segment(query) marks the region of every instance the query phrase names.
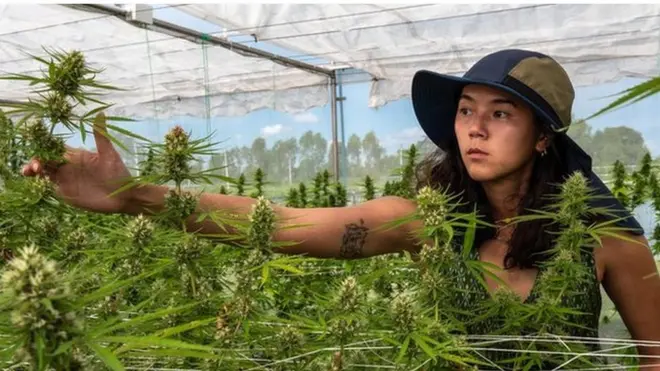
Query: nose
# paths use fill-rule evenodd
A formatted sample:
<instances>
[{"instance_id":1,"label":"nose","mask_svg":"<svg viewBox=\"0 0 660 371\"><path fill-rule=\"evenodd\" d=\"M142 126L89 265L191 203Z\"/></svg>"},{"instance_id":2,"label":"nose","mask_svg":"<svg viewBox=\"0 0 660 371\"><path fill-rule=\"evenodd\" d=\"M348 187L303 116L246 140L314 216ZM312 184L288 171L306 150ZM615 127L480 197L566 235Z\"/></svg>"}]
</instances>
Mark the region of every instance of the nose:
<instances>
[{"instance_id":1,"label":"nose","mask_svg":"<svg viewBox=\"0 0 660 371\"><path fill-rule=\"evenodd\" d=\"M487 135L485 124L485 120L479 115L473 115L470 120L468 130L468 134L471 139L478 138L485 138Z\"/></svg>"}]
</instances>

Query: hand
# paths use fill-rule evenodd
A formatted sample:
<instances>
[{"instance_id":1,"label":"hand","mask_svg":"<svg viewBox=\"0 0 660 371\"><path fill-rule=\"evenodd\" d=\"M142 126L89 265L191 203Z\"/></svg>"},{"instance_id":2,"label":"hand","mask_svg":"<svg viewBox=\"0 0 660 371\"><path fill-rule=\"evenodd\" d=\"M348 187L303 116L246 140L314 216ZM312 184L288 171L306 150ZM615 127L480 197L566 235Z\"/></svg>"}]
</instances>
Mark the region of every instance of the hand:
<instances>
[{"instance_id":1,"label":"hand","mask_svg":"<svg viewBox=\"0 0 660 371\"><path fill-rule=\"evenodd\" d=\"M110 140L101 133L107 133L105 114L99 113L94 120L94 136L97 152L67 147L65 158L66 162L61 165L45 164L36 159L32 159L22 170L23 176L48 176L55 185L57 196L72 206L92 211L108 213L122 212L130 201L130 191L123 192L110 196L114 191L123 186L131 175Z\"/></svg>"}]
</instances>

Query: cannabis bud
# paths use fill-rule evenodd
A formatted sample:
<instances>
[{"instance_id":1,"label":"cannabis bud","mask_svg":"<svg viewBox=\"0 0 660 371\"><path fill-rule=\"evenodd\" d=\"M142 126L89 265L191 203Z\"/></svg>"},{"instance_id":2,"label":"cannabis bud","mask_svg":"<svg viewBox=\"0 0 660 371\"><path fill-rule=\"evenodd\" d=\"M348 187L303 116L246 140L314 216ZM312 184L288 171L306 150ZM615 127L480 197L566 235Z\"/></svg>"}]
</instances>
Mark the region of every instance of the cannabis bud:
<instances>
[{"instance_id":1,"label":"cannabis bud","mask_svg":"<svg viewBox=\"0 0 660 371\"><path fill-rule=\"evenodd\" d=\"M339 317L332 319L329 323L328 333L340 343L346 343L351 337L355 336L362 327L361 323L359 323L357 319Z\"/></svg>"},{"instance_id":2,"label":"cannabis bud","mask_svg":"<svg viewBox=\"0 0 660 371\"><path fill-rule=\"evenodd\" d=\"M29 197L31 201L36 203L43 200L53 197L55 194L55 188L53 183L46 177L35 177L27 180L26 183L27 186L25 190L25 194Z\"/></svg>"},{"instance_id":3,"label":"cannabis bud","mask_svg":"<svg viewBox=\"0 0 660 371\"><path fill-rule=\"evenodd\" d=\"M66 97L60 94L56 93L50 93L46 98L45 105L46 103L46 110L48 113L48 117L51 123L63 123L68 122L72 113L73 108L71 104Z\"/></svg>"},{"instance_id":4,"label":"cannabis bud","mask_svg":"<svg viewBox=\"0 0 660 371\"><path fill-rule=\"evenodd\" d=\"M586 202L590 192L586 177L581 172L575 172L565 180L561 187L559 208L558 212L558 220L565 226L573 226L579 221L580 217L585 216L589 211L587 202Z\"/></svg>"},{"instance_id":5,"label":"cannabis bud","mask_svg":"<svg viewBox=\"0 0 660 371\"><path fill-rule=\"evenodd\" d=\"M141 214L129 223L127 230L128 236L136 247L144 247L148 245L153 237L154 227L153 223L146 217Z\"/></svg>"},{"instance_id":6,"label":"cannabis bud","mask_svg":"<svg viewBox=\"0 0 660 371\"><path fill-rule=\"evenodd\" d=\"M232 328L230 325L231 315L232 313L230 304L224 304L222 308L218 312L216 316L216 329L214 337L218 340L227 340L232 332Z\"/></svg>"},{"instance_id":7,"label":"cannabis bud","mask_svg":"<svg viewBox=\"0 0 660 371\"><path fill-rule=\"evenodd\" d=\"M70 250L77 251L82 250L85 246L87 242L87 234L83 228L78 228L69 234L68 239L68 249Z\"/></svg>"},{"instance_id":8,"label":"cannabis bud","mask_svg":"<svg viewBox=\"0 0 660 371\"><path fill-rule=\"evenodd\" d=\"M289 356L293 355L303 347L304 343L304 336L296 329L291 326L286 326L276 335L280 345L280 350L284 355Z\"/></svg>"},{"instance_id":9,"label":"cannabis bud","mask_svg":"<svg viewBox=\"0 0 660 371\"><path fill-rule=\"evenodd\" d=\"M446 248L440 247L434 245L424 244L419 254L420 262L427 266L432 267L436 267L442 265L451 261L453 257L453 254L451 250Z\"/></svg>"},{"instance_id":10,"label":"cannabis bud","mask_svg":"<svg viewBox=\"0 0 660 371\"><path fill-rule=\"evenodd\" d=\"M1 284L4 292L8 293L13 297L9 301L14 309L11 314L12 323L20 329L32 335L26 336L26 343L20 353L27 358L35 358L33 352L40 346L32 341L39 341L36 337L47 336L41 339L52 352L60 344L70 340L73 335L81 330L81 326L72 310L68 299L70 292L68 285L60 279L54 262L47 259L39 253L38 248L33 244L20 249L17 255L8 263L8 267L2 277Z\"/></svg>"},{"instance_id":11,"label":"cannabis bud","mask_svg":"<svg viewBox=\"0 0 660 371\"><path fill-rule=\"evenodd\" d=\"M165 170L169 178L173 180L177 184L179 184L189 177L190 173L189 161L193 159L189 152L189 136L180 126L176 126L165 136L165 149L164 162Z\"/></svg>"},{"instance_id":12,"label":"cannabis bud","mask_svg":"<svg viewBox=\"0 0 660 371\"><path fill-rule=\"evenodd\" d=\"M50 129L44 124L43 120L32 120L27 123L23 130L23 135L29 147L32 156L40 158L43 162L56 161L61 161L66 151L64 140L60 137L51 134Z\"/></svg>"},{"instance_id":13,"label":"cannabis bud","mask_svg":"<svg viewBox=\"0 0 660 371\"><path fill-rule=\"evenodd\" d=\"M47 244L59 238L61 230L61 221L55 216L51 214L46 214L36 218L33 224L34 231L36 232L32 237L40 243Z\"/></svg>"},{"instance_id":14,"label":"cannabis bud","mask_svg":"<svg viewBox=\"0 0 660 371\"><path fill-rule=\"evenodd\" d=\"M267 251L271 248L272 235L275 230L275 213L269 201L261 195L252 206L252 210L249 216L249 220L251 223L247 236L248 242L251 248Z\"/></svg>"},{"instance_id":15,"label":"cannabis bud","mask_svg":"<svg viewBox=\"0 0 660 371\"><path fill-rule=\"evenodd\" d=\"M444 299L448 298L451 292L450 283L445 276L438 271L431 269L423 270L420 280L420 291L421 299L436 302L447 301Z\"/></svg>"},{"instance_id":16,"label":"cannabis bud","mask_svg":"<svg viewBox=\"0 0 660 371\"><path fill-rule=\"evenodd\" d=\"M351 276L345 279L340 286L337 300L338 308L341 311L345 313L351 313L356 311L360 303L360 294L357 282L355 278Z\"/></svg>"},{"instance_id":17,"label":"cannabis bud","mask_svg":"<svg viewBox=\"0 0 660 371\"><path fill-rule=\"evenodd\" d=\"M410 297L406 295L400 295L393 300L391 304L391 311L395 326L398 332L402 334L409 334L414 330L416 321L415 314L415 310L413 307L413 303Z\"/></svg>"},{"instance_id":18,"label":"cannabis bud","mask_svg":"<svg viewBox=\"0 0 660 371\"><path fill-rule=\"evenodd\" d=\"M260 266L267 260L263 250L253 249L248 253L247 258L237 265L236 278L236 292L245 293L253 292L258 289L258 284L259 282L258 277L252 269Z\"/></svg>"},{"instance_id":19,"label":"cannabis bud","mask_svg":"<svg viewBox=\"0 0 660 371\"><path fill-rule=\"evenodd\" d=\"M187 235L184 241L177 245L176 253L176 258L177 262L182 265L189 264L200 258L204 249L209 246L208 242L197 237L193 235Z\"/></svg>"},{"instance_id":20,"label":"cannabis bud","mask_svg":"<svg viewBox=\"0 0 660 371\"><path fill-rule=\"evenodd\" d=\"M79 227L67 234L65 240L65 249L63 249L64 255L69 258L67 260L72 263L77 261L84 256L82 252L89 243L89 237L84 228Z\"/></svg>"},{"instance_id":21,"label":"cannabis bud","mask_svg":"<svg viewBox=\"0 0 660 371\"><path fill-rule=\"evenodd\" d=\"M435 227L440 226L444 221L448 212L448 201L447 196L427 186L420 190L417 196L417 199L419 215L423 218L425 225Z\"/></svg>"},{"instance_id":22,"label":"cannabis bud","mask_svg":"<svg viewBox=\"0 0 660 371\"><path fill-rule=\"evenodd\" d=\"M80 88L81 82L87 72L84 56L80 51L73 51L62 56L60 62L55 71L55 80L52 84L52 89L66 96L72 96L76 94Z\"/></svg>"},{"instance_id":23,"label":"cannabis bud","mask_svg":"<svg viewBox=\"0 0 660 371\"><path fill-rule=\"evenodd\" d=\"M166 196L164 204L173 219L177 221L184 220L193 214L196 210L198 201L198 197L189 192L183 191L179 191L175 189L170 189Z\"/></svg>"}]
</instances>

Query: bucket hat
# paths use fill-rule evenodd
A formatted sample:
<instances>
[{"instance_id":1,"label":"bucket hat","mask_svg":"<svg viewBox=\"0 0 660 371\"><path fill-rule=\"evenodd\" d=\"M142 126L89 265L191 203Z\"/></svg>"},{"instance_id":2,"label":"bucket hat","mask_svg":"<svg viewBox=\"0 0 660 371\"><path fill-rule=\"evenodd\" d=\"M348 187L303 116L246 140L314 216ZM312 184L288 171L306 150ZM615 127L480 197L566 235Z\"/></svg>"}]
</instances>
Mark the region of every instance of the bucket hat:
<instances>
[{"instance_id":1,"label":"bucket hat","mask_svg":"<svg viewBox=\"0 0 660 371\"><path fill-rule=\"evenodd\" d=\"M606 208L608 212L622 219L617 224L639 235L645 233L639 223L623 205L615 197L593 170L591 157L566 134L570 124L574 97L574 88L567 73L557 61L547 55L534 51L518 49L506 49L489 54L478 61L461 77L425 70L417 71L413 78L411 96L414 112L421 127L430 140L441 149L445 149L454 138L454 122L459 100L463 87L472 84L485 85L513 95L529 105L543 123L556 134L554 139L556 148L563 153L569 174L579 170L588 179L589 185L597 197L590 200L590 206L597 208Z\"/></svg>"}]
</instances>

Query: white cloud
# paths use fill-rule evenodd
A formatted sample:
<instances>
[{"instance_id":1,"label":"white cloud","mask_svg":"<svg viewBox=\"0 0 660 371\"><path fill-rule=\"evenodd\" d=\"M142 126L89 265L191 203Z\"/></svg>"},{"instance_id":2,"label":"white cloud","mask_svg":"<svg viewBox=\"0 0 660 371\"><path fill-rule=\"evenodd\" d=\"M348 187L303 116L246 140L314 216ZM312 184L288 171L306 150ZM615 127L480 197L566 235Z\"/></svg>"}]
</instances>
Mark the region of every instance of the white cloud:
<instances>
[{"instance_id":1,"label":"white cloud","mask_svg":"<svg viewBox=\"0 0 660 371\"><path fill-rule=\"evenodd\" d=\"M381 145L386 148L388 153L394 153L399 150L403 146L405 150L412 144L424 139L426 136L422 129L419 127L410 127L393 133L386 136L381 139Z\"/></svg>"},{"instance_id":2,"label":"white cloud","mask_svg":"<svg viewBox=\"0 0 660 371\"><path fill-rule=\"evenodd\" d=\"M285 126L281 124L274 124L276 125L267 126L262 128L261 130L261 134L263 137L267 137L276 135L286 131L290 130L290 127Z\"/></svg>"},{"instance_id":3,"label":"white cloud","mask_svg":"<svg viewBox=\"0 0 660 371\"><path fill-rule=\"evenodd\" d=\"M315 115L311 113L307 112L305 113L299 114L294 116L293 120L297 123L307 123L307 124L319 122L319 118Z\"/></svg>"}]
</instances>

